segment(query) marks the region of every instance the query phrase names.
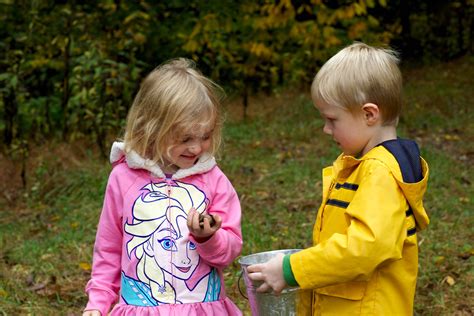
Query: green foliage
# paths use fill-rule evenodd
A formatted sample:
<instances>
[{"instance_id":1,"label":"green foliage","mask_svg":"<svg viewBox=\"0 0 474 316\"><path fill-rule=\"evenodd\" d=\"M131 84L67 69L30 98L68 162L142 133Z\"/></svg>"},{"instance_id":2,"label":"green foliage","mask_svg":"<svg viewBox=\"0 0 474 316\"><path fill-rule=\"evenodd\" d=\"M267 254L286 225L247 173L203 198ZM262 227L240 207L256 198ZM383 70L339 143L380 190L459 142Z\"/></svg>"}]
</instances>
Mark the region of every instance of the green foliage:
<instances>
[{"instance_id":1,"label":"green foliage","mask_svg":"<svg viewBox=\"0 0 474 316\"><path fill-rule=\"evenodd\" d=\"M3 211L0 220L0 315L79 315L87 302L83 289L89 277L95 233L110 165L99 159L99 155L86 144L68 145L45 146L29 155L27 187L20 185L17 174L0 183L0 207ZM473 78L465 75L474 65L474 58L466 58L454 62L404 70L406 103L399 128L400 136L416 139L430 167L430 178L425 203L431 222L427 230L419 233L420 250L418 287L415 302L415 315L472 315L473 245L473 228L472 203L474 196L472 172L473 113L470 109ZM247 119L243 120L232 105L228 105L224 147L219 164L237 189L243 209L242 228L244 239L243 255L275 249L308 247L311 243L311 230L321 198L321 168L330 164L339 152L329 137L322 134L323 121L312 105L306 89L302 93L294 92L251 100ZM226 290L229 296L250 316L248 302L241 296L238 289L240 266L235 261L225 272ZM5 157L0 156L0 168L5 171L12 169Z\"/></svg>"},{"instance_id":2,"label":"green foliage","mask_svg":"<svg viewBox=\"0 0 474 316\"><path fill-rule=\"evenodd\" d=\"M403 50L403 57L412 55L419 59L452 58L472 51L472 19L474 7L472 0L440 1L360 0L356 1L330 0L277 1L273 0L246 1L151 1L101 0L93 2L58 2L45 0L29 1L0 1L1 12L0 45L0 130L3 134L2 151L20 143L37 144L52 139L73 140L91 138L105 155L108 140L119 136L128 110L141 79L154 67L172 57L182 56L194 59L202 71L224 87L233 95L242 96L245 112L251 95L258 92L272 93L283 87L300 87L309 83L322 63L343 46L357 40L377 45L391 44Z\"/></svg>"}]
</instances>

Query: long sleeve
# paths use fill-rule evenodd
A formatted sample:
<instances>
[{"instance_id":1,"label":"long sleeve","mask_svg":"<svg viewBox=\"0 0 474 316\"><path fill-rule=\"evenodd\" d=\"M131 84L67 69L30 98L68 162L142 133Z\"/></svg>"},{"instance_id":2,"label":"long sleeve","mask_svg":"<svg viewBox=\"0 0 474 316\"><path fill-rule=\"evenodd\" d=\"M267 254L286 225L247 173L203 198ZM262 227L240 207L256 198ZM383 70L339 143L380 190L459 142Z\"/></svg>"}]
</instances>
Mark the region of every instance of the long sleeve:
<instances>
[{"instance_id":1,"label":"long sleeve","mask_svg":"<svg viewBox=\"0 0 474 316\"><path fill-rule=\"evenodd\" d=\"M120 287L120 276L121 258L122 238L123 234L121 213L123 201L121 196L117 178L113 172L109 178L106 190L103 207L98 226L94 248L92 272L90 281L87 283L86 290L89 300L85 310L99 310L103 316L107 315L110 309L111 305L117 301Z\"/></svg>"},{"instance_id":2,"label":"long sleeve","mask_svg":"<svg viewBox=\"0 0 474 316\"><path fill-rule=\"evenodd\" d=\"M207 211L211 214L219 215L222 219L222 226L210 239L203 243L196 243L198 251L202 259L209 263L211 266L223 268L227 266L240 254L242 247L241 220L241 206L236 192L232 185L225 175L217 167L210 173L208 186L212 187L213 193L212 199ZM189 237L195 242L194 238L191 236Z\"/></svg>"},{"instance_id":3,"label":"long sleeve","mask_svg":"<svg viewBox=\"0 0 474 316\"><path fill-rule=\"evenodd\" d=\"M335 233L330 237L314 246L292 255L290 259L292 270L299 285L303 288L317 288L352 281L361 281L368 280L376 268L381 264L388 261L398 260L402 257L403 245L406 235L406 200L389 170L379 163L360 183L357 191L345 210L341 210L348 224L346 233ZM322 221L326 220L323 213Z\"/></svg>"}]
</instances>

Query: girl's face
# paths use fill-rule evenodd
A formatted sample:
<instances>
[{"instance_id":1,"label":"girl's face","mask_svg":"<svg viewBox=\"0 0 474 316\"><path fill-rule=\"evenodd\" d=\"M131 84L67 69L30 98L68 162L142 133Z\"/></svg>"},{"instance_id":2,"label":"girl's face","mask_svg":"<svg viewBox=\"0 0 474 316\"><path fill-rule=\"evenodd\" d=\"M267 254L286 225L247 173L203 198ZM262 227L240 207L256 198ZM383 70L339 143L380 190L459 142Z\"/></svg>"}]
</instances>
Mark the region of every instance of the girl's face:
<instances>
[{"instance_id":1,"label":"girl's face","mask_svg":"<svg viewBox=\"0 0 474 316\"><path fill-rule=\"evenodd\" d=\"M210 150L212 138L211 140L212 130L210 129L206 129L202 132L196 130L185 133L174 140L168 153L165 157L165 163L173 165L180 169L184 169L192 167L203 154Z\"/></svg>"},{"instance_id":2,"label":"girl's face","mask_svg":"<svg viewBox=\"0 0 474 316\"><path fill-rule=\"evenodd\" d=\"M362 110L358 113L353 113L348 110L341 107L328 104L322 101L318 101L316 104L316 108L318 109L325 121L323 132L331 136L344 153L346 155L350 155L355 157L366 153L371 137L371 131L364 119L364 115Z\"/></svg>"}]
</instances>

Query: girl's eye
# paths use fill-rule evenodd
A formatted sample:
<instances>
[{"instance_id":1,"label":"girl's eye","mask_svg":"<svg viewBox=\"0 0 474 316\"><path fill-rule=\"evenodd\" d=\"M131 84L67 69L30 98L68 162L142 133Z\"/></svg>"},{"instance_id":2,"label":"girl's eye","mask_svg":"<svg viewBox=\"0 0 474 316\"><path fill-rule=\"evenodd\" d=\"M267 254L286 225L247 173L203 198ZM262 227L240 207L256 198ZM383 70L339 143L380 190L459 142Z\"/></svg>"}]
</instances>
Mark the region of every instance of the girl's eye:
<instances>
[{"instance_id":1,"label":"girl's eye","mask_svg":"<svg viewBox=\"0 0 474 316\"><path fill-rule=\"evenodd\" d=\"M205 141L210 139L210 135L206 135L202 137L202 141L203 139Z\"/></svg>"},{"instance_id":2,"label":"girl's eye","mask_svg":"<svg viewBox=\"0 0 474 316\"><path fill-rule=\"evenodd\" d=\"M164 250L169 251L176 251L177 249L177 248L174 241L172 239L168 238L164 238L160 240L158 240L158 241Z\"/></svg>"}]
</instances>

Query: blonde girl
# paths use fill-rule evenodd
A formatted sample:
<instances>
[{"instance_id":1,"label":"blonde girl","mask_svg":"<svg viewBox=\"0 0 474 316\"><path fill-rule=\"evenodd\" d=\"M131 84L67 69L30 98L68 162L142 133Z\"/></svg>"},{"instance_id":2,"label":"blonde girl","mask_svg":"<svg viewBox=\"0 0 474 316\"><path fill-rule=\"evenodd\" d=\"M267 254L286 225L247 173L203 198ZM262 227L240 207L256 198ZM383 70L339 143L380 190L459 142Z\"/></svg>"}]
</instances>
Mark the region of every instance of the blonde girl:
<instances>
[{"instance_id":1,"label":"blonde girl","mask_svg":"<svg viewBox=\"0 0 474 316\"><path fill-rule=\"evenodd\" d=\"M221 120L219 106L219 87L200 73L192 61L180 57L158 67L147 76L142 83L127 117L124 140L113 144L110 157L113 168L109 177L95 243L91 278L86 287L89 300L83 315L210 315L241 315L240 309L226 296L222 270L240 254L242 243L240 221L241 211L238 197L231 183L217 165L214 157L221 143Z\"/></svg>"}]
</instances>

